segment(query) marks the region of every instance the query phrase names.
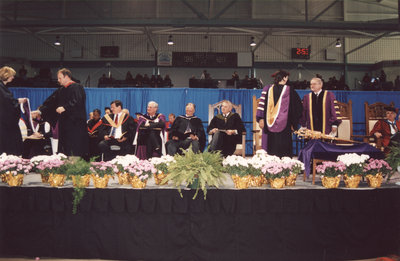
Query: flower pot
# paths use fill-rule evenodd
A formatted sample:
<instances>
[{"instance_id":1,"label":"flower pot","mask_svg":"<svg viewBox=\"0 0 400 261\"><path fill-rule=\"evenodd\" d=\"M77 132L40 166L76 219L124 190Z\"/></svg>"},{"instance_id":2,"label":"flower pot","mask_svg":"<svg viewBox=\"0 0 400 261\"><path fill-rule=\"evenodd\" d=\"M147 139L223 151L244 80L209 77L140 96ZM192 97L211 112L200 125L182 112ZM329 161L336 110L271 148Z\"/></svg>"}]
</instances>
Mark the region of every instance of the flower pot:
<instances>
[{"instance_id":1,"label":"flower pot","mask_svg":"<svg viewBox=\"0 0 400 261\"><path fill-rule=\"evenodd\" d=\"M269 179L266 178L265 175L261 175L261 177L263 184L269 184Z\"/></svg>"},{"instance_id":2,"label":"flower pot","mask_svg":"<svg viewBox=\"0 0 400 261\"><path fill-rule=\"evenodd\" d=\"M1 177L1 181L5 183L7 183L7 174L1 174L0 177Z\"/></svg>"},{"instance_id":3,"label":"flower pot","mask_svg":"<svg viewBox=\"0 0 400 261\"><path fill-rule=\"evenodd\" d=\"M8 185L11 186L15 187L16 186L21 186L23 184L23 180L24 176L23 174L12 175L14 174L9 173L6 177Z\"/></svg>"},{"instance_id":4,"label":"flower pot","mask_svg":"<svg viewBox=\"0 0 400 261\"><path fill-rule=\"evenodd\" d=\"M148 180L141 181L137 176L133 176L131 180L131 184L133 188L138 188L142 189L142 188L146 187L147 181Z\"/></svg>"},{"instance_id":5,"label":"flower pot","mask_svg":"<svg viewBox=\"0 0 400 261\"><path fill-rule=\"evenodd\" d=\"M73 186L76 187L88 187L90 183L90 180L91 176L89 175L84 175L82 176L72 176Z\"/></svg>"},{"instance_id":6,"label":"flower pot","mask_svg":"<svg viewBox=\"0 0 400 261\"><path fill-rule=\"evenodd\" d=\"M241 177L237 175L231 175L231 177L234 183L235 187L236 188L241 189L245 189L249 187L249 185L251 177L252 176L248 175Z\"/></svg>"},{"instance_id":7,"label":"flower pot","mask_svg":"<svg viewBox=\"0 0 400 261\"><path fill-rule=\"evenodd\" d=\"M59 187L64 185L65 179L65 175L63 174L49 174L48 183L49 181L50 186L55 187Z\"/></svg>"},{"instance_id":8,"label":"flower pot","mask_svg":"<svg viewBox=\"0 0 400 261\"><path fill-rule=\"evenodd\" d=\"M382 174L380 173L379 173L375 175L368 174L370 175L366 175L366 178L368 186L374 188L379 188L381 185L383 178Z\"/></svg>"},{"instance_id":9,"label":"flower pot","mask_svg":"<svg viewBox=\"0 0 400 261\"><path fill-rule=\"evenodd\" d=\"M297 177L297 174L291 173L287 178L286 176L285 185L288 186L295 186Z\"/></svg>"},{"instance_id":10,"label":"flower pot","mask_svg":"<svg viewBox=\"0 0 400 261\"><path fill-rule=\"evenodd\" d=\"M155 183L156 185L160 185L160 184L162 181L167 175L164 173L162 172L154 175ZM168 183L163 184L165 185Z\"/></svg>"},{"instance_id":11,"label":"flower pot","mask_svg":"<svg viewBox=\"0 0 400 261\"><path fill-rule=\"evenodd\" d=\"M343 180L344 178L345 186L348 188L357 188L361 180L362 176L360 175L355 175L349 176L346 174L345 173Z\"/></svg>"},{"instance_id":12,"label":"flower pot","mask_svg":"<svg viewBox=\"0 0 400 261\"><path fill-rule=\"evenodd\" d=\"M340 176L332 177L327 177L323 176L321 179L322 181L322 185L326 188L337 188L339 186L340 180Z\"/></svg>"},{"instance_id":13,"label":"flower pot","mask_svg":"<svg viewBox=\"0 0 400 261\"><path fill-rule=\"evenodd\" d=\"M118 177L118 181L120 185L127 185L131 184L131 179L129 173L126 172L122 173L119 172L117 175Z\"/></svg>"},{"instance_id":14,"label":"flower pot","mask_svg":"<svg viewBox=\"0 0 400 261\"><path fill-rule=\"evenodd\" d=\"M46 183L45 184L49 183L49 175L43 174L42 173L40 174L41 176L42 183Z\"/></svg>"},{"instance_id":15,"label":"flower pot","mask_svg":"<svg viewBox=\"0 0 400 261\"><path fill-rule=\"evenodd\" d=\"M261 187L263 184L263 180L262 176L264 175L259 175L261 176L251 176L249 180L249 186L252 187Z\"/></svg>"},{"instance_id":16,"label":"flower pot","mask_svg":"<svg viewBox=\"0 0 400 261\"><path fill-rule=\"evenodd\" d=\"M270 180L270 184L271 188L274 188L279 189L284 187L285 185L286 178L284 177L280 177L282 178L271 178Z\"/></svg>"},{"instance_id":17,"label":"flower pot","mask_svg":"<svg viewBox=\"0 0 400 261\"><path fill-rule=\"evenodd\" d=\"M104 188L108 186L109 177L108 175L104 175L104 177L100 177L95 175L92 175L94 184L95 189L96 188Z\"/></svg>"}]
</instances>

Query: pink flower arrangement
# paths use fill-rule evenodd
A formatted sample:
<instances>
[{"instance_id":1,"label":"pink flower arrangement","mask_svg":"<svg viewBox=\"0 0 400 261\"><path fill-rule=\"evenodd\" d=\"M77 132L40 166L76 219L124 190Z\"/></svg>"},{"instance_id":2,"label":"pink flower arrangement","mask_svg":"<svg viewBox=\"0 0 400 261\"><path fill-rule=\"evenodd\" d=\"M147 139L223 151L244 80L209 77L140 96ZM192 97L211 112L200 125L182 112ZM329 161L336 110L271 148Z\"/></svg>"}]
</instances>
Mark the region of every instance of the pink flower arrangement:
<instances>
[{"instance_id":1,"label":"pink flower arrangement","mask_svg":"<svg viewBox=\"0 0 400 261\"><path fill-rule=\"evenodd\" d=\"M382 173L382 175L390 174L389 173L393 170L385 160L373 159L371 158L364 167L363 172L364 175L375 175L379 173Z\"/></svg>"},{"instance_id":2,"label":"pink flower arrangement","mask_svg":"<svg viewBox=\"0 0 400 261\"><path fill-rule=\"evenodd\" d=\"M36 170L38 170L41 174L45 175L49 175L50 173L55 174L66 174L64 173L60 173L63 172L61 168L64 165L65 161L57 158L53 158L48 160L39 162L36 163Z\"/></svg>"},{"instance_id":3,"label":"pink flower arrangement","mask_svg":"<svg viewBox=\"0 0 400 261\"><path fill-rule=\"evenodd\" d=\"M20 158L20 157L10 155L8 156L2 157L0 161L0 174L10 173L13 175L24 174L28 174L34 165L28 160Z\"/></svg>"},{"instance_id":4,"label":"pink flower arrangement","mask_svg":"<svg viewBox=\"0 0 400 261\"><path fill-rule=\"evenodd\" d=\"M324 162L316 167L316 171L319 175L327 177L335 177L344 174L344 173L346 169L346 165L342 162L340 161L336 162L328 161L324 161Z\"/></svg>"},{"instance_id":5,"label":"pink flower arrangement","mask_svg":"<svg viewBox=\"0 0 400 261\"><path fill-rule=\"evenodd\" d=\"M293 165L290 163L280 161L282 162L269 162L264 165L261 169L261 170L265 175L268 178L278 178L287 177L290 175L291 169Z\"/></svg>"},{"instance_id":6,"label":"pink flower arrangement","mask_svg":"<svg viewBox=\"0 0 400 261\"><path fill-rule=\"evenodd\" d=\"M155 167L150 161L145 160L141 160L139 161L133 162L127 166L124 167L124 171L128 173L129 173L129 175L138 177L141 181L145 181L146 180L154 174L157 173L157 169Z\"/></svg>"},{"instance_id":7,"label":"pink flower arrangement","mask_svg":"<svg viewBox=\"0 0 400 261\"><path fill-rule=\"evenodd\" d=\"M114 164L108 161L106 162L103 161L99 162L91 162L91 166L90 169L93 173L94 174L100 177L105 177L103 176L108 175L112 176L119 172L117 165Z\"/></svg>"}]
</instances>

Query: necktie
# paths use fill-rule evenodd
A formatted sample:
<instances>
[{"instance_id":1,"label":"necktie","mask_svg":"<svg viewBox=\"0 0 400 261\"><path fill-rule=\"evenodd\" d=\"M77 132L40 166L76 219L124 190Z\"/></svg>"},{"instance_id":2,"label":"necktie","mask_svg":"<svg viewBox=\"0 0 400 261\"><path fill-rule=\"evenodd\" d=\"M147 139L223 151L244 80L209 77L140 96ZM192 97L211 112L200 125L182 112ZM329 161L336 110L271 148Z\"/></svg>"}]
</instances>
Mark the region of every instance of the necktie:
<instances>
[{"instance_id":1,"label":"necktie","mask_svg":"<svg viewBox=\"0 0 400 261\"><path fill-rule=\"evenodd\" d=\"M117 127L112 127L111 136L112 137L114 137L115 136L116 128ZM115 115L115 120L114 121L117 126L118 122L118 114Z\"/></svg>"}]
</instances>

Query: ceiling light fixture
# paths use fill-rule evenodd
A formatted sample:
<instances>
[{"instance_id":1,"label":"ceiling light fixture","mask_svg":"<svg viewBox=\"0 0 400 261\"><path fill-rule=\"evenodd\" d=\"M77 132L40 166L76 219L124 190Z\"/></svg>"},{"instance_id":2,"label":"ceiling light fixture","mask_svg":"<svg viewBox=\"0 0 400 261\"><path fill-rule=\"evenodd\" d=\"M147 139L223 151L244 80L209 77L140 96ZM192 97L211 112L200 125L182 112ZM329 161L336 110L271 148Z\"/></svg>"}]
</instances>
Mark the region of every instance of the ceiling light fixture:
<instances>
[{"instance_id":1,"label":"ceiling light fixture","mask_svg":"<svg viewBox=\"0 0 400 261\"><path fill-rule=\"evenodd\" d=\"M172 35L169 35L168 41L167 44L169 45L173 45L174 43L172 39Z\"/></svg>"},{"instance_id":2,"label":"ceiling light fixture","mask_svg":"<svg viewBox=\"0 0 400 261\"><path fill-rule=\"evenodd\" d=\"M256 44L254 40L254 37L251 37L250 46L252 47L256 46Z\"/></svg>"},{"instance_id":3,"label":"ceiling light fixture","mask_svg":"<svg viewBox=\"0 0 400 261\"><path fill-rule=\"evenodd\" d=\"M342 46L341 42L339 38L337 38L336 42L335 47L340 48Z\"/></svg>"},{"instance_id":4,"label":"ceiling light fixture","mask_svg":"<svg viewBox=\"0 0 400 261\"><path fill-rule=\"evenodd\" d=\"M56 41L54 43L55 46L60 46L61 44L59 37L60 38L59 36L56 36Z\"/></svg>"}]
</instances>

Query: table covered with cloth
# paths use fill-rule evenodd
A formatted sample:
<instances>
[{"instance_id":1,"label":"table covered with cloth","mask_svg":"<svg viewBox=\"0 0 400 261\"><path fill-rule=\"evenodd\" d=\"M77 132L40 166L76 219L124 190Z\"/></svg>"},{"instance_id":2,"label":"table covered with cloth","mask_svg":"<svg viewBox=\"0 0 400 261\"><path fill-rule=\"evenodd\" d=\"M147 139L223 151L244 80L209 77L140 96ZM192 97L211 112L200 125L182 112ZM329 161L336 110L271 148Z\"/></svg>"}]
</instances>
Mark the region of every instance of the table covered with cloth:
<instances>
[{"instance_id":1,"label":"table covered with cloth","mask_svg":"<svg viewBox=\"0 0 400 261\"><path fill-rule=\"evenodd\" d=\"M370 156L370 158L381 159L385 158L383 152L367 143L348 145L338 145L331 143L320 141L322 140L314 139L308 142L303 149L299 153L298 159L304 163L305 167L305 171L307 178L310 173L312 159L316 158L325 160L336 161L336 158L340 155L348 153L366 154Z\"/></svg>"}]
</instances>

